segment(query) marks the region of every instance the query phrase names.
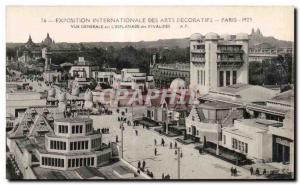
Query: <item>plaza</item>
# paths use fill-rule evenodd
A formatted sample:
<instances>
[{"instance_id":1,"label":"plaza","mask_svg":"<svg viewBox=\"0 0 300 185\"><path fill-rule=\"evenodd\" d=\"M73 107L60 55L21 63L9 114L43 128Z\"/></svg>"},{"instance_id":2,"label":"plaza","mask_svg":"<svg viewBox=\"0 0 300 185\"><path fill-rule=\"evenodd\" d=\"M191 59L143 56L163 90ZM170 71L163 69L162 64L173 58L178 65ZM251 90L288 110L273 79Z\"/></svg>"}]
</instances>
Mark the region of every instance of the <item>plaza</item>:
<instances>
[{"instance_id":1,"label":"plaza","mask_svg":"<svg viewBox=\"0 0 300 185\"><path fill-rule=\"evenodd\" d=\"M169 138L156 132L152 129L147 129L140 126L129 126L124 124L125 127L124 132L124 159L133 165L137 167L138 162L146 161L146 169L154 173L154 179L161 179L164 172L164 175L170 174L171 179L177 179L178 173L178 167L177 154L176 156L174 146L175 142L175 138ZM183 145L177 142L178 147L182 149L183 156L180 160L180 173L181 179L251 179L264 178L257 176L251 176L249 170L239 167L210 155L208 154L199 154L198 150L194 149L194 144L187 145ZM120 124L117 120L117 115L111 116L105 120L98 116L90 116L94 121L94 128L109 128L109 134L103 135L103 142L115 142L117 135L119 141L118 145L121 146L121 135ZM235 177L231 176L230 171L230 167L236 167L238 171L238 175ZM162 137L165 141L165 147L161 146L161 141ZM158 152L157 156L154 155L154 150L156 147ZM171 141L173 144L173 149L168 148ZM154 145L154 139L157 139L157 146ZM136 129L139 132L137 137L135 133Z\"/></svg>"}]
</instances>

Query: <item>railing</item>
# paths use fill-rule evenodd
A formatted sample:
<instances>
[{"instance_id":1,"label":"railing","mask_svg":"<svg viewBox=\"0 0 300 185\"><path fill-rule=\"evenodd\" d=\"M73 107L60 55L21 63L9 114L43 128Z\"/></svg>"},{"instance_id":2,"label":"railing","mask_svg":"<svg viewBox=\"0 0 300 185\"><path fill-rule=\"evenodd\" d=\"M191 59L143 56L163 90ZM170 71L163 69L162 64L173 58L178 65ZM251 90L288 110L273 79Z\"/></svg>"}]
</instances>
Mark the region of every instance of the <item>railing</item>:
<instances>
[{"instance_id":1,"label":"railing","mask_svg":"<svg viewBox=\"0 0 300 185\"><path fill-rule=\"evenodd\" d=\"M221 58L217 59L217 62L243 62L243 59L227 59L229 58L225 59L219 59Z\"/></svg>"},{"instance_id":2,"label":"railing","mask_svg":"<svg viewBox=\"0 0 300 185\"><path fill-rule=\"evenodd\" d=\"M205 63L206 62L204 58L202 59L203 58L198 58L192 57L191 60L193 62Z\"/></svg>"},{"instance_id":3,"label":"railing","mask_svg":"<svg viewBox=\"0 0 300 185\"><path fill-rule=\"evenodd\" d=\"M205 49L191 49L191 52L194 53L205 53Z\"/></svg>"},{"instance_id":4,"label":"railing","mask_svg":"<svg viewBox=\"0 0 300 185\"><path fill-rule=\"evenodd\" d=\"M223 49L219 49L218 48L217 53L242 53L245 51L241 50L233 50Z\"/></svg>"}]
</instances>

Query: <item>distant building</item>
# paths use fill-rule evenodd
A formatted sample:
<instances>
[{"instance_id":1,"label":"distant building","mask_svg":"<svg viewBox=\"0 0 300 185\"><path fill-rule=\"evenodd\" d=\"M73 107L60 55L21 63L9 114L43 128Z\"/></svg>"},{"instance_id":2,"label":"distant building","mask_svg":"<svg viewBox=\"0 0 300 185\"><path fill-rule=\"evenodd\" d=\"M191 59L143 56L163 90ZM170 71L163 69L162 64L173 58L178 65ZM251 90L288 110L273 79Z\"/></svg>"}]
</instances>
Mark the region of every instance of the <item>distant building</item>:
<instances>
[{"instance_id":1,"label":"distant building","mask_svg":"<svg viewBox=\"0 0 300 185\"><path fill-rule=\"evenodd\" d=\"M196 33L190 37L190 87L196 92L202 94L206 93L213 88L227 86L239 83L248 83L248 52L249 38L247 34L241 33L235 36L227 35L222 35L220 36L214 33L209 33L204 36L200 34Z\"/></svg>"},{"instance_id":2,"label":"distant building","mask_svg":"<svg viewBox=\"0 0 300 185\"><path fill-rule=\"evenodd\" d=\"M62 74L59 71L52 69L51 64L51 55L52 55L51 51L48 50L48 48L43 48L42 51L42 56L45 60L45 64L44 68L43 77L45 82L56 83L58 83L61 79Z\"/></svg>"},{"instance_id":3,"label":"distant building","mask_svg":"<svg viewBox=\"0 0 300 185\"><path fill-rule=\"evenodd\" d=\"M270 60L279 56L280 55L284 56L285 54L293 55L293 47L276 47L272 45L269 43L262 42L262 43L255 44L249 48L249 62L261 62L265 60ZM259 28L258 27L256 31L255 32L253 28L252 31L250 35L249 34L250 39L255 40L261 40L263 37L263 35Z\"/></svg>"},{"instance_id":4,"label":"distant building","mask_svg":"<svg viewBox=\"0 0 300 185\"><path fill-rule=\"evenodd\" d=\"M145 73L140 72L140 70L139 69L131 68L125 68L121 70L121 74L116 74L114 75L113 84L113 88L116 89L130 89L134 90L135 89L139 89L143 91L145 91L149 89L153 89L154 87L154 80L153 76L149 76Z\"/></svg>"},{"instance_id":5,"label":"distant building","mask_svg":"<svg viewBox=\"0 0 300 185\"><path fill-rule=\"evenodd\" d=\"M15 117L19 117L19 115L25 112L28 107L35 106L45 106L46 104L46 99L42 99L42 97L40 93L32 91L26 90L14 90L14 91L6 93L6 109L7 113L12 115Z\"/></svg>"},{"instance_id":6,"label":"distant building","mask_svg":"<svg viewBox=\"0 0 300 185\"><path fill-rule=\"evenodd\" d=\"M190 64L188 63L178 63L178 62L170 64L160 63L160 60L158 54L154 54L152 57L150 64L150 75L153 75L156 87L169 87L171 83L174 79L179 78L183 80L189 85L190 79Z\"/></svg>"}]
</instances>

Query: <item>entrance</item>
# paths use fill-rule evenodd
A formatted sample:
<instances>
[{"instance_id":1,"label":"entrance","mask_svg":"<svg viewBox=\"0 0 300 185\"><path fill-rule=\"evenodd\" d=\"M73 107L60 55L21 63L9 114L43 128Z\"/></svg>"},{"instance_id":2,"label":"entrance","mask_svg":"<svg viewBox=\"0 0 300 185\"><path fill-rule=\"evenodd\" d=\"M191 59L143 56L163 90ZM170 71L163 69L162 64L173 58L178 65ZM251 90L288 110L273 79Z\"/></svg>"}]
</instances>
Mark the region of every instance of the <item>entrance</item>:
<instances>
[{"instance_id":1,"label":"entrance","mask_svg":"<svg viewBox=\"0 0 300 185\"><path fill-rule=\"evenodd\" d=\"M273 161L278 162L286 163L290 162L290 143L291 141L289 139L273 135Z\"/></svg>"}]
</instances>

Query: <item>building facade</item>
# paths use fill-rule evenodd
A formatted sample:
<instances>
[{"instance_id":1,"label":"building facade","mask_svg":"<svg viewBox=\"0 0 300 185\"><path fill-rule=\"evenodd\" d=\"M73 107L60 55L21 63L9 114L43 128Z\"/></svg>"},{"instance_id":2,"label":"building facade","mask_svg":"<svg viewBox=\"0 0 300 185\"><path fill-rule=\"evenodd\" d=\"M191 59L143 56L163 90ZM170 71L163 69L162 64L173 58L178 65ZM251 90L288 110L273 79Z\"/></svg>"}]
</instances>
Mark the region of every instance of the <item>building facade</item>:
<instances>
[{"instance_id":1,"label":"building facade","mask_svg":"<svg viewBox=\"0 0 300 185\"><path fill-rule=\"evenodd\" d=\"M160 63L158 56L158 54L154 54L150 63L150 74L153 75L156 87L169 87L174 79L179 78L183 80L189 85L190 83L190 64L188 63L177 63L179 62L168 64L164 63Z\"/></svg>"},{"instance_id":2,"label":"building facade","mask_svg":"<svg viewBox=\"0 0 300 185\"><path fill-rule=\"evenodd\" d=\"M248 83L248 51L249 39L247 34L241 33L235 36L227 35L222 35L220 36L214 33L209 33L204 36L200 34L196 33L190 37L190 87L195 91L201 93L206 93L212 88L226 86L239 83Z\"/></svg>"}]
</instances>

